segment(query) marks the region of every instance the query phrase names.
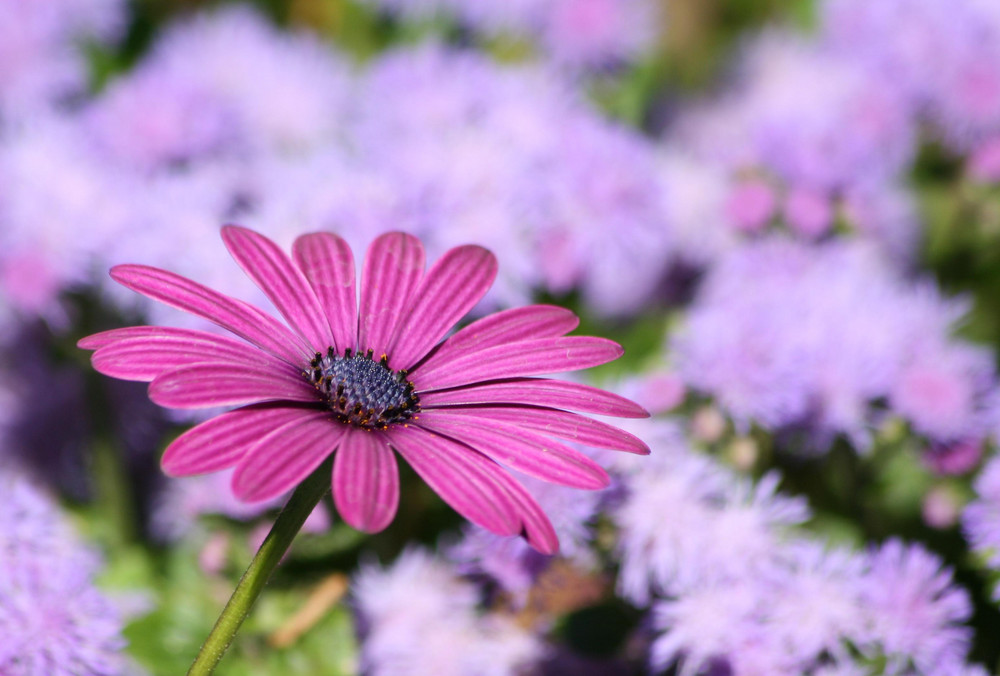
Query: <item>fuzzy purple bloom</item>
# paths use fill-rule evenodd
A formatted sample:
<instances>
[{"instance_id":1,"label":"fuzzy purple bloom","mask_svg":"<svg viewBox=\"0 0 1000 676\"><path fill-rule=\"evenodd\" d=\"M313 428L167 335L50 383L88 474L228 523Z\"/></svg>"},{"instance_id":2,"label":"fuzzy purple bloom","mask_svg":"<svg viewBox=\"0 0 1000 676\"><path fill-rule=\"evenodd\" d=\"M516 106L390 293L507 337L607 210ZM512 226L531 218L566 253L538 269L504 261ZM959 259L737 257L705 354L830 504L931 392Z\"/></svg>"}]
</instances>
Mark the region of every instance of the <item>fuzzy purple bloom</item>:
<instances>
[{"instance_id":1,"label":"fuzzy purple bloom","mask_svg":"<svg viewBox=\"0 0 1000 676\"><path fill-rule=\"evenodd\" d=\"M6 517L0 532L0 633L0 673L16 676L32 676L36 674L112 676L122 673L124 662L121 652L126 643L121 633L123 621L121 612L92 583L101 562L95 553L82 545L50 501L16 472L5 466L0 468L0 500Z\"/></svg>"},{"instance_id":2,"label":"fuzzy purple bloom","mask_svg":"<svg viewBox=\"0 0 1000 676\"><path fill-rule=\"evenodd\" d=\"M622 355L621 346L600 338L564 336L579 323L571 312L552 306L529 306L487 316L438 344L452 326L482 298L498 273L496 259L483 247L467 245L448 250L425 274L423 245L403 232L383 235L372 243L362 269L359 307L352 251L343 239L328 233L306 234L295 241L293 262L276 244L251 230L227 225L222 238L234 258L285 318L287 327L256 308L167 271L140 265L116 265L111 274L116 281L149 297L208 319L248 342L200 331L136 326L83 338L81 348L94 349L93 364L102 374L150 383L150 399L163 406L182 409L243 406L196 426L173 442L162 457L163 470L177 477L235 468L231 487L243 501L266 501L294 487L336 451L332 480L335 505L348 524L370 533L384 529L395 515L399 494L395 449L421 477L464 517L499 535L523 534L538 551L552 554L559 545L551 524L537 503L497 462L534 477L577 488L600 489L610 482L604 470L586 456L555 439L566 439L587 445L644 454L649 448L635 436L565 409L637 418L649 414L626 399L585 386L528 376L574 370L605 363Z\"/></svg>"},{"instance_id":3,"label":"fuzzy purple bloom","mask_svg":"<svg viewBox=\"0 0 1000 676\"><path fill-rule=\"evenodd\" d=\"M907 664L913 664L919 673L939 673L938 669L946 665L964 665L972 634L971 629L963 625L971 615L972 607L967 592L953 584L952 571L944 566L938 557L917 545L907 545L897 540L891 540L868 554L868 571L862 582L861 600L872 621L872 645L861 647L866 653L884 655L888 660L886 674L906 673Z\"/></svg>"},{"instance_id":4,"label":"fuzzy purple bloom","mask_svg":"<svg viewBox=\"0 0 1000 676\"><path fill-rule=\"evenodd\" d=\"M454 569L422 550L408 549L389 567L363 566L353 582L353 593L362 629L361 659L364 672L376 676L433 674L443 676L516 676L542 655L542 646L537 638L507 617L481 612L479 608L479 590L471 583L460 578Z\"/></svg>"},{"instance_id":5,"label":"fuzzy purple bloom","mask_svg":"<svg viewBox=\"0 0 1000 676\"><path fill-rule=\"evenodd\" d=\"M962 518L963 530L972 548L983 557L986 563L991 569L1000 570L1000 458L993 458L984 468L976 480L974 487L978 497L965 508ZM994 591L994 600L1000 600L1000 588Z\"/></svg>"},{"instance_id":6,"label":"fuzzy purple bloom","mask_svg":"<svg viewBox=\"0 0 1000 676\"><path fill-rule=\"evenodd\" d=\"M989 393L995 380L992 361L983 350L949 337L953 326L965 311L961 303L944 300L931 284L906 281L886 265L883 259L861 244L834 243L812 248L778 238L755 243L724 258L712 271L693 306L684 329L671 340L678 371L692 388L712 395L741 427L755 422L773 430L804 427L812 432L817 451L824 449L834 434L845 434L864 450L867 446L871 429L881 421L877 400L888 401L889 410L907 420L917 432L936 442L950 443L983 436L990 430Z\"/></svg>"},{"instance_id":7,"label":"fuzzy purple bloom","mask_svg":"<svg viewBox=\"0 0 1000 676\"><path fill-rule=\"evenodd\" d=\"M823 32L828 43L842 54L841 59L857 61L887 86L906 98L912 115L934 122L945 142L962 152L1000 132L1000 9L990 0L958 0L951 2L936 0L890 0L874 3L857 0L828 0L821 4Z\"/></svg>"},{"instance_id":8,"label":"fuzzy purple bloom","mask_svg":"<svg viewBox=\"0 0 1000 676\"><path fill-rule=\"evenodd\" d=\"M350 81L345 62L316 37L305 32L283 33L247 7L234 7L197 15L166 30L150 54L131 75L112 84L108 91L89 108L87 126L96 141L113 159L144 169L221 154L238 155L261 151L296 152L330 140L345 119Z\"/></svg>"},{"instance_id":9,"label":"fuzzy purple bloom","mask_svg":"<svg viewBox=\"0 0 1000 676\"><path fill-rule=\"evenodd\" d=\"M774 32L763 35L751 45L742 61L743 70L723 99L706 108L697 108L680 131L690 136L681 140L699 150L699 154L739 171L759 171L774 177L784 187L809 189L831 195L854 186L880 183L899 175L914 150L914 127L900 98L860 66L821 49L796 36Z\"/></svg>"},{"instance_id":10,"label":"fuzzy purple bloom","mask_svg":"<svg viewBox=\"0 0 1000 676\"><path fill-rule=\"evenodd\" d=\"M125 4L124 0L96 0L81 3L70 0L53 0L45 2L22 2L18 0L3 0L0 4L0 70L0 110L5 118L14 119L27 118L69 96L83 92L88 84L88 66L84 47L88 42L108 43L117 38L124 26Z\"/></svg>"}]
</instances>

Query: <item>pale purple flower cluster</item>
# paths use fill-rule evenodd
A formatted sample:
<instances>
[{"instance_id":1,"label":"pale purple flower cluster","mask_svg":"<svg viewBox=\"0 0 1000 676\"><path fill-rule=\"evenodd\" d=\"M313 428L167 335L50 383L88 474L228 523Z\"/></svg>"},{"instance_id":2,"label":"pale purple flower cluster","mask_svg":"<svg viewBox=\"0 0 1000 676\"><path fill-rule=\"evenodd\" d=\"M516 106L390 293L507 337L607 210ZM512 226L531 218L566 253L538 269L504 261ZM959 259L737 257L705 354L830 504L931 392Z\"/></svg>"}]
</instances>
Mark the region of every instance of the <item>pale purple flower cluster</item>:
<instances>
[{"instance_id":1,"label":"pale purple flower cluster","mask_svg":"<svg viewBox=\"0 0 1000 676\"><path fill-rule=\"evenodd\" d=\"M548 59L575 70L618 65L637 60L649 53L660 31L663 20L661 8L656 0L365 0L370 4L408 19L426 20L438 17L452 17L461 25L487 37L507 36L524 37L534 42Z\"/></svg>"},{"instance_id":2,"label":"pale purple flower cluster","mask_svg":"<svg viewBox=\"0 0 1000 676\"><path fill-rule=\"evenodd\" d=\"M3 0L0 4L0 85L0 122L12 122L32 116L68 97L82 93L87 88L89 76L85 48L88 43L108 43L118 38L124 27L125 5L124 0L93 0L86 2L71 0L48 0L44 2L25 2L21 0Z\"/></svg>"},{"instance_id":3,"label":"pale purple flower cluster","mask_svg":"<svg viewBox=\"0 0 1000 676\"><path fill-rule=\"evenodd\" d=\"M561 76L541 65L501 66L482 55L434 46L386 53L354 73L343 58L306 33L282 33L246 7L199 14L168 27L136 69L113 81L78 113L40 119L11 132L0 144L0 276L6 309L60 318L56 295L69 285L86 282L109 263L138 259L175 268L229 293L260 299L233 266L218 265L213 246L219 224L234 220L258 228L285 246L297 233L326 229L342 233L357 250L388 229L403 229L421 236L433 254L467 241L478 241L498 253L503 273L489 302L506 305L526 302L537 288L560 294L576 289L601 314L622 315L636 311L653 294L668 263L670 245L664 185L655 170L654 150L639 134L601 118ZM147 307L158 322L178 319ZM130 302L113 289L117 302Z\"/></svg>"},{"instance_id":4,"label":"pale purple flower cluster","mask_svg":"<svg viewBox=\"0 0 1000 676\"><path fill-rule=\"evenodd\" d=\"M670 185L677 181L674 209L683 221L688 210L691 223L677 223L678 232L702 232L702 240L684 237L678 248L696 262L724 251L732 241L748 238L780 224L805 241L827 238L838 229L849 229L880 244L893 258L910 259L918 225L909 198L898 187L899 179L915 152L915 124L904 96L883 85L882 79L861 64L794 34L772 31L760 35L743 49L739 67L721 96L690 108L668 135L664 173ZM690 217L708 212L714 217L705 225ZM692 196L682 189L693 182L696 190ZM695 176L688 175L689 166L695 166Z\"/></svg>"},{"instance_id":5,"label":"pale purple flower cluster","mask_svg":"<svg viewBox=\"0 0 1000 676\"><path fill-rule=\"evenodd\" d=\"M514 676L522 673L541 656L543 647L538 638L505 615L481 611L478 587L460 578L448 564L423 550L407 549L391 566L363 565L353 581L353 596L363 634L361 656L363 672L376 676L433 674L443 676Z\"/></svg>"},{"instance_id":6,"label":"pale purple flower cluster","mask_svg":"<svg viewBox=\"0 0 1000 676\"><path fill-rule=\"evenodd\" d=\"M935 0L890 0L874 3L863 0L826 0L822 5L822 28L825 40L837 51L867 67L887 88L904 96L915 115L936 125L942 138L956 150L966 152L1000 134L1000 8L990 0L957 0L950 2Z\"/></svg>"},{"instance_id":7,"label":"pale purple flower cluster","mask_svg":"<svg viewBox=\"0 0 1000 676\"><path fill-rule=\"evenodd\" d=\"M0 673L16 676L47 674L54 676L114 676L123 672L125 662L121 654L126 642L121 634L123 620L121 611L94 585L94 576L99 571L100 561L96 554L80 542L51 501L15 470L5 465L0 471L0 500L5 516L0 532L0 633Z\"/></svg>"},{"instance_id":8,"label":"pale purple flower cluster","mask_svg":"<svg viewBox=\"0 0 1000 676\"><path fill-rule=\"evenodd\" d=\"M259 152L298 152L328 141L339 130L346 113L350 82L344 61L309 33L281 33L247 7L235 7L193 17L167 29L150 53L130 75L113 83L87 113L86 127L110 156L137 168L153 168L220 155L244 157Z\"/></svg>"},{"instance_id":9,"label":"pale purple flower cluster","mask_svg":"<svg viewBox=\"0 0 1000 676\"><path fill-rule=\"evenodd\" d=\"M502 68L479 55L433 48L389 54L373 67L361 88L357 154L374 159L377 170L388 173L408 198L413 228L444 247L470 238L489 246L501 260L500 297L508 303L538 286L558 294L577 287L602 315L632 312L651 295L665 268L670 245L663 187L656 178L652 149L635 133L600 119L551 71L534 67Z\"/></svg>"},{"instance_id":10,"label":"pale purple flower cluster","mask_svg":"<svg viewBox=\"0 0 1000 676\"><path fill-rule=\"evenodd\" d=\"M722 259L709 275L681 330L670 341L679 373L693 389L712 396L742 428L754 422L772 431L802 427L812 432L817 450L823 450L835 434L846 434L860 449L867 447L872 429L882 423L886 410L906 420L918 434L934 442L949 444L986 436L990 430L989 394L995 383L993 363L986 350L950 337L965 308L961 302L944 300L932 284L903 278L862 243L837 242L811 247L781 239L769 239L745 247Z\"/></svg>"},{"instance_id":11,"label":"pale purple flower cluster","mask_svg":"<svg viewBox=\"0 0 1000 676\"><path fill-rule=\"evenodd\" d=\"M994 458L986 464L974 484L976 498L966 506L962 516L963 531L972 549L982 556L987 566L994 570L1000 570L1000 458ZM995 600L1000 600L1000 589L995 589L993 596Z\"/></svg>"},{"instance_id":12,"label":"pale purple flower cluster","mask_svg":"<svg viewBox=\"0 0 1000 676\"><path fill-rule=\"evenodd\" d=\"M735 675L802 674L832 663L849 673L859 662L886 659L892 667L884 673L902 674L912 661L920 674L944 673L933 669L963 669L971 632L963 625L972 612L967 594L952 582L951 573L936 556L919 546L892 541L863 554L809 539L801 526L811 515L803 499L780 494L776 474L767 474L755 485L710 457L693 452L673 421L638 421L654 451L642 464L623 457L618 464L625 496L610 514L618 529L619 593L638 607L652 609L656 635L649 659L657 671L675 665L679 674L730 673Z\"/></svg>"}]
</instances>

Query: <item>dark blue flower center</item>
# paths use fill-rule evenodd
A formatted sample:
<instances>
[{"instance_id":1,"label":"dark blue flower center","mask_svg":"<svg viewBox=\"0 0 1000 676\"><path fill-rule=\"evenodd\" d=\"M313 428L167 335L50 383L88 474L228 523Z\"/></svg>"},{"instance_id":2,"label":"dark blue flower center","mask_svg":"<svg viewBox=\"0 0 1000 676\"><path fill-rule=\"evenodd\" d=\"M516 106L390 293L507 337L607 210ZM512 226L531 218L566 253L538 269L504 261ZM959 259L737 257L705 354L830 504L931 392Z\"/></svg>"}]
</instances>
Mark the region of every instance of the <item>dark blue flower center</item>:
<instances>
[{"instance_id":1,"label":"dark blue flower center","mask_svg":"<svg viewBox=\"0 0 1000 676\"><path fill-rule=\"evenodd\" d=\"M391 425L409 420L419 409L419 399L415 393L413 384L406 380L406 371L393 371L388 368L386 357L376 362L370 349L366 354L352 355L352 351L348 348L343 356L335 353L330 347L325 355L318 353L310 363L310 370L305 374L322 395L327 404L341 422L366 429L385 429Z\"/></svg>"}]
</instances>

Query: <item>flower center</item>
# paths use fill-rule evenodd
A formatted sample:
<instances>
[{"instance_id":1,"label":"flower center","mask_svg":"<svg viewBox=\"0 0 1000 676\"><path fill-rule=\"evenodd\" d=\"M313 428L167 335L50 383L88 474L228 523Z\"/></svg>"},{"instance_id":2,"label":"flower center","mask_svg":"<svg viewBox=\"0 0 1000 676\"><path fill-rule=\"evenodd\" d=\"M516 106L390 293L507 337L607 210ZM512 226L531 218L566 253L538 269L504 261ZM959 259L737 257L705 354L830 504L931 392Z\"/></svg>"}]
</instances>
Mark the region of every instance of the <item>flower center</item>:
<instances>
[{"instance_id":1,"label":"flower center","mask_svg":"<svg viewBox=\"0 0 1000 676\"><path fill-rule=\"evenodd\" d=\"M331 346L325 355L317 353L305 374L321 394L329 407L341 422L366 429L386 429L389 425L409 420L419 409L419 400L412 383L406 380L406 372L389 370L385 356L379 361L374 361L371 349L365 354L352 355L352 350L348 348L343 356L336 354Z\"/></svg>"}]
</instances>

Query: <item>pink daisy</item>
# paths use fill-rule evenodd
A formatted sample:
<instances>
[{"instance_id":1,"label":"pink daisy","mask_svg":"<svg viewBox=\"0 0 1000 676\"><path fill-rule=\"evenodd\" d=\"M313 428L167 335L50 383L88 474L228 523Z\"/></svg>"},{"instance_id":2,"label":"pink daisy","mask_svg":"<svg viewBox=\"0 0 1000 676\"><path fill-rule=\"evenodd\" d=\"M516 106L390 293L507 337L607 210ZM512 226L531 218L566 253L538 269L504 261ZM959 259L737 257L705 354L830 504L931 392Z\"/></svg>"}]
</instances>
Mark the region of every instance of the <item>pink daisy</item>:
<instances>
[{"instance_id":1,"label":"pink daisy","mask_svg":"<svg viewBox=\"0 0 1000 676\"><path fill-rule=\"evenodd\" d=\"M227 225L221 233L229 252L272 302L289 326L252 306L165 270L139 265L116 265L111 277L134 291L219 324L245 341L196 330L143 326L107 331L82 339L79 347L94 350L93 367L112 377L150 382L149 396L158 405L183 409L241 406L200 424L178 437L163 453L162 468L171 476L197 475L235 467L231 489L244 502L268 500L296 486L335 452L332 475L333 499L344 520L362 531L377 532L391 523L398 506L399 480L393 448L456 512L500 536L522 534L539 552L554 553L559 543L548 518L525 489L502 466L561 485L595 490L609 485L607 472L585 455L556 440L644 454L650 449L634 435L571 411L639 418L649 414L631 401L588 385L529 376L582 369L610 361L623 354L620 345L602 338L564 335L578 326L578 317L564 308L536 305L502 311L475 321L441 342L445 335L486 293L498 272L495 256L484 248L470 245L450 249L425 273L424 249L416 237L396 232L380 236L370 246L362 270L358 303L353 253L343 239L330 233L307 234L295 240L292 260L270 240L245 228Z\"/></svg>"}]
</instances>

